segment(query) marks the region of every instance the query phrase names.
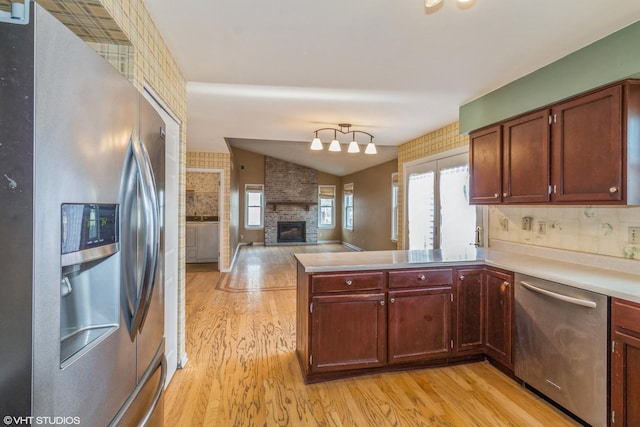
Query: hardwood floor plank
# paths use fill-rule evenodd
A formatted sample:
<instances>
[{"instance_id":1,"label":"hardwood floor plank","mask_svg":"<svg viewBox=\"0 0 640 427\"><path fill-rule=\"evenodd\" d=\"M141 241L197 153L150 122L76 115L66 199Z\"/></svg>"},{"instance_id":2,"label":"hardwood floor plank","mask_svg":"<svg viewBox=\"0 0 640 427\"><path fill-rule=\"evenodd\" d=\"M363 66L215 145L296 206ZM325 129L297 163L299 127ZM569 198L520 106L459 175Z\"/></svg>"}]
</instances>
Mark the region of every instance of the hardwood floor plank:
<instances>
[{"instance_id":1,"label":"hardwood floor plank","mask_svg":"<svg viewBox=\"0 0 640 427\"><path fill-rule=\"evenodd\" d=\"M220 426L224 427L275 426L345 426L457 427L462 426L574 426L578 424L485 362L439 368L380 374L304 385L295 351L295 273L291 249L279 247L252 247L250 251L242 250L235 269L232 273L206 272L187 273L186 288L187 322L186 326L188 365L177 371L165 394L165 425L170 426ZM308 248L313 251L322 249L319 245ZM307 248L301 246L294 249L301 252Z\"/></svg>"}]
</instances>

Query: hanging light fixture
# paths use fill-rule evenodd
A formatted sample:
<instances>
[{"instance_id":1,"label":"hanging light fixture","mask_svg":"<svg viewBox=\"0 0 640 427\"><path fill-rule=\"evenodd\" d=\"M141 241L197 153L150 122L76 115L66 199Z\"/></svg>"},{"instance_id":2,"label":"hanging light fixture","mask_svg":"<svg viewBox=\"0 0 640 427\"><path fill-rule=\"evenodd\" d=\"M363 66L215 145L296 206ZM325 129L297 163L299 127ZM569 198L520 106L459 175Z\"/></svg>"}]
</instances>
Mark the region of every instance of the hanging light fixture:
<instances>
[{"instance_id":1,"label":"hanging light fixture","mask_svg":"<svg viewBox=\"0 0 640 427\"><path fill-rule=\"evenodd\" d=\"M425 7L428 9L436 8L437 7L441 4L443 0L425 0ZM458 6L462 8L468 7L473 3L476 1L474 0L457 0Z\"/></svg>"},{"instance_id":2,"label":"hanging light fixture","mask_svg":"<svg viewBox=\"0 0 640 427\"><path fill-rule=\"evenodd\" d=\"M328 150L332 152L341 152L341 145L337 137L338 132L345 135L351 133L352 137L351 141L348 146L347 153L360 153L360 147L356 139L356 134L361 133L369 136L370 140L365 149L365 154L376 154L377 150L375 145L373 142L373 135L367 132L358 130L350 130L352 125L348 123L342 123L338 125L340 129L334 128L322 128L314 131L315 136L312 141L311 146L311 150L323 150L324 147L318 135L318 132L325 131L334 131L334 137L329 146Z\"/></svg>"}]
</instances>

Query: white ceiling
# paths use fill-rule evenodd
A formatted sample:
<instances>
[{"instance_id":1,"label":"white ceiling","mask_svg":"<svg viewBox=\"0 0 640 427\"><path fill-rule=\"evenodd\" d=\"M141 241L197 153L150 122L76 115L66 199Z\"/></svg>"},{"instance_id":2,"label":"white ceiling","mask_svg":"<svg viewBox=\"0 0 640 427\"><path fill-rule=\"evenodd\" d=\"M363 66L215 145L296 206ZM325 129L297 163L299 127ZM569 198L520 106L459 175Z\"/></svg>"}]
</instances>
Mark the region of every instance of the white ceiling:
<instances>
[{"instance_id":1,"label":"white ceiling","mask_svg":"<svg viewBox=\"0 0 640 427\"><path fill-rule=\"evenodd\" d=\"M471 7L460 9L454 0L446 0L435 12L426 12L423 0L269 0L143 0L187 80L187 147L189 151L228 152L226 140L232 145L290 160L338 175L344 175L389 160L383 156L349 155L345 153L323 158L307 150L315 129L345 123L374 135L377 146L387 146L393 159L397 146L457 120L459 106L562 57L640 19L640 2L636 0L476 0Z\"/></svg>"}]
</instances>

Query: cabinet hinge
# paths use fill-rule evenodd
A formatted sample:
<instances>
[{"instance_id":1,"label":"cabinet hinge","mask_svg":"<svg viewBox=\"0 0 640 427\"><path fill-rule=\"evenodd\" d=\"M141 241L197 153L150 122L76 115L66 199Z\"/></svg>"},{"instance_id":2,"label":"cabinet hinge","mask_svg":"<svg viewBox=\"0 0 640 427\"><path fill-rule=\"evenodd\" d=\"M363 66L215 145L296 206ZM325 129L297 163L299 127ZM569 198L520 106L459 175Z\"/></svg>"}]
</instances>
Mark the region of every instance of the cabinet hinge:
<instances>
[{"instance_id":1,"label":"cabinet hinge","mask_svg":"<svg viewBox=\"0 0 640 427\"><path fill-rule=\"evenodd\" d=\"M616 345L616 341L614 340L612 340L611 345L611 352L614 353L615 353Z\"/></svg>"},{"instance_id":2,"label":"cabinet hinge","mask_svg":"<svg viewBox=\"0 0 640 427\"><path fill-rule=\"evenodd\" d=\"M615 424L616 420L615 422L615 411L612 411L611 414L611 423L614 424Z\"/></svg>"},{"instance_id":3,"label":"cabinet hinge","mask_svg":"<svg viewBox=\"0 0 640 427\"><path fill-rule=\"evenodd\" d=\"M454 301L454 295L452 292L450 295L451 302L453 303Z\"/></svg>"},{"instance_id":4,"label":"cabinet hinge","mask_svg":"<svg viewBox=\"0 0 640 427\"><path fill-rule=\"evenodd\" d=\"M548 194L551 195L552 193L552 187L550 184L548 187Z\"/></svg>"},{"instance_id":5,"label":"cabinet hinge","mask_svg":"<svg viewBox=\"0 0 640 427\"><path fill-rule=\"evenodd\" d=\"M454 347L454 342L452 339L450 342L450 348L453 349Z\"/></svg>"},{"instance_id":6,"label":"cabinet hinge","mask_svg":"<svg viewBox=\"0 0 640 427\"><path fill-rule=\"evenodd\" d=\"M552 115L549 115L548 120L549 125L551 125L553 121Z\"/></svg>"},{"instance_id":7,"label":"cabinet hinge","mask_svg":"<svg viewBox=\"0 0 640 427\"><path fill-rule=\"evenodd\" d=\"M309 363L311 367L312 365L312 355L310 355L309 358Z\"/></svg>"},{"instance_id":8,"label":"cabinet hinge","mask_svg":"<svg viewBox=\"0 0 640 427\"><path fill-rule=\"evenodd\" d=\"M313 313L313 303L311 303L310 306L310 313Z\"/></svg>"}]
</instances>

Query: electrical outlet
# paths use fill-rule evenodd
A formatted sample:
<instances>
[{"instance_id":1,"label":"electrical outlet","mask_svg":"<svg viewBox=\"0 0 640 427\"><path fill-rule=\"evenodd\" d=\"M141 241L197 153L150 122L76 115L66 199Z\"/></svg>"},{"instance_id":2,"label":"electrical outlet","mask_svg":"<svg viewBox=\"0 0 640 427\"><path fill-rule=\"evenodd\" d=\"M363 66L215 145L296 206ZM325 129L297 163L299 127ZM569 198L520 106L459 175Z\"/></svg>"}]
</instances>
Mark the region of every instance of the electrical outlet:
<instances>
[{"instance_id":1,"label":"electrical outlet","mask_svg":"<svg viewBox=\"0 0 640 427\"><path fill-rule=\"evenodd\" d=\"M546 232L546 222L542 221L539 221L537 224L537 233L541 235L544 235Z\"/></svg>"},{"instance_id":2,"label":"electrical outlet","mask_svg":"<svg viewBox=\"0 0 640 427\"><path fill-rule=\"evenodd\" d=\"M628 240L629 244L640 244L640 227L635 227L631 226L629 227L628 228Z\"/></svg>"},{"instance_id":3,"label":"electrical outlet","mask_svg":"<svg viewBox=\"0 0 640 427\"><path fill-rule=\"evenodd\" d=\"M522 217L522 230L529 231L531 231L532 227L532 217Z\"/></svg>"},{"instance_id":4,"label":"electrical outlet","mask_svg":"<svg viewBox=\"0 0 640 427\"><path fill-rule=\"evenodd\" d=\"M509 222L507 218L504 218L500 220L500 222L501 230L504 232L508 232L509 224Z\"/></svg>"}]
</instances>

